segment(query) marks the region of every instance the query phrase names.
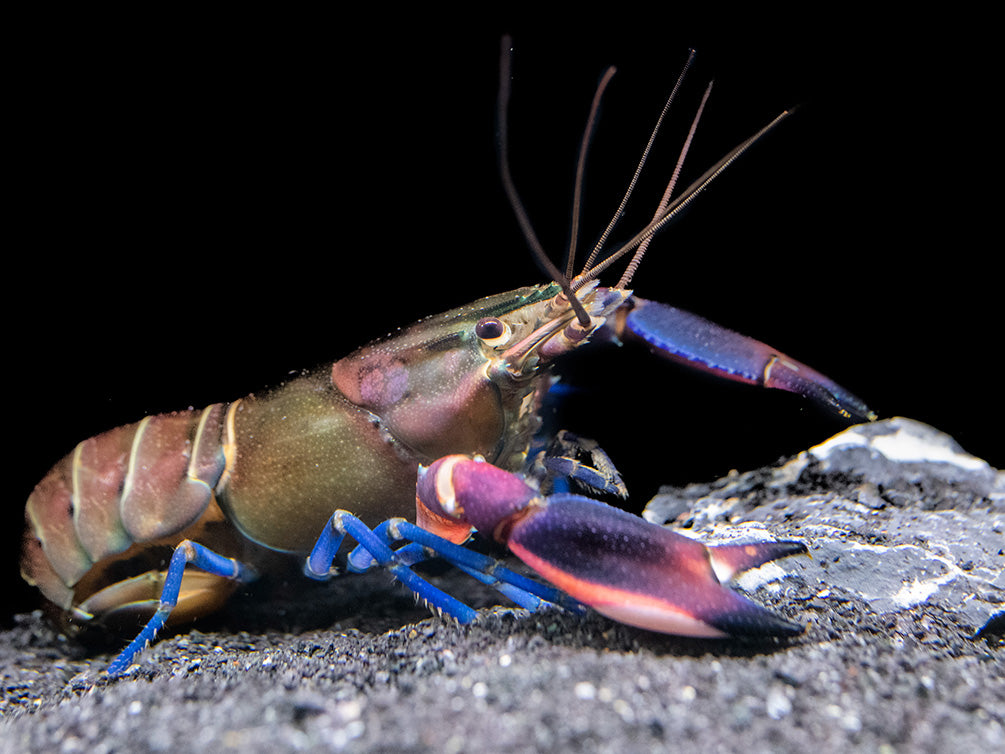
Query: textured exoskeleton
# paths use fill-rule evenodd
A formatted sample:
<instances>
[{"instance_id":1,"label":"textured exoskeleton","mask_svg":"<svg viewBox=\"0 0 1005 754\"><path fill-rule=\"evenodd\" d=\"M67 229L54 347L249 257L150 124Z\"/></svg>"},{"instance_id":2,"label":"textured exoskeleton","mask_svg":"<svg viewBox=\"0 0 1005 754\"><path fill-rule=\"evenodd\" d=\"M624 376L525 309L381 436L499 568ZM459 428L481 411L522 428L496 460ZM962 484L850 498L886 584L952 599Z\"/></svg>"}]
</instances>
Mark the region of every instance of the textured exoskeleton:
<instances>
[{"instance_id":1,"label":"textured exoskeleton","mask_svg":"<svg viewBox=\"0 0 1005 754\"><path fill-rule=\"evenodd\" d=\"M147 630L115 664L120 670L166 619L188 618L214 609L266 551L308 554L308 575L325 577L345 532L361 543L364 552L350 556L350 569L383 564L429 601L463 620L469 616L445 597L427 591L407 566L425 556L411 547L392 553L379 523L414 511L417 470L449 455L481 456L506 473L528 470L532 443L541 428L540 407L553 381L551 366L563 355L598 338L643 341L654 353L741 381L798 392L826 404L850 418L874 418L861 401L819 373L768 346L676 308L633 296L626 278L609 288L593 279L604 267L589 265L571 282L555 270L553 282L494 295L425 320L266 392L196 410L152 416L83 441L45 476L28 498L22 565L23 577L77 621L157 613ZM672 607L675 616L634 623L662 630L680 630L689 619L703 624L698 635L719 635L746 624L732 619L729 599L718 592L722 611L707 621L685 603ZM565 565L560 551L579 552L550 526L555 546L530 564L549 580L588 604L598 604L578 589L583 580ZM429 502L419 505L418 525L445 537L443 545L423 544L439 554L467 538L478 519L449 516ZM655 220L627 246L643 245L755 139L735 149L673 202L662 204ZM549 457L544 465L562 469L598 488L611 483L611 475ZM799 550L788 542L777 547L766 545L733 570ZM700 549L683 563L716 562L716 550ZM153 544L176 547L170 567L154 551ZM607 605L603 611L622 621L634 609ZM658 570L666 564L647 562L639 544L638 567ZM508 577L501 580L520 593L536 589ZM779 619L774 625L777 633L791 633L791 625ZM544 599L562 601L558 592L545 590ZM621 533L623 519L604 518ZM483 576L488 567L469 566ZM563 516L579 516L571 506Z\"/></svg>"},{"instance_id":2,"label":"textured exoskeleton","mask_svg":"<svg viewBox=\"0 0 1005 754\"><path fill-rule=\"evenodd\" d=\"M557 494L545 497L519 477L492 466L479 457L449 456L420 471L417 505L438 516L462 522L496 539L524 562L570 596L618 622L660 632L716 639L727 635L780 636L800 633L803 628L770 612L722 585L739 573L783 557L807 552L805 544L793 541L744 542L708 546L604 503L577 495Z\"/></svg>"}]
</instances>

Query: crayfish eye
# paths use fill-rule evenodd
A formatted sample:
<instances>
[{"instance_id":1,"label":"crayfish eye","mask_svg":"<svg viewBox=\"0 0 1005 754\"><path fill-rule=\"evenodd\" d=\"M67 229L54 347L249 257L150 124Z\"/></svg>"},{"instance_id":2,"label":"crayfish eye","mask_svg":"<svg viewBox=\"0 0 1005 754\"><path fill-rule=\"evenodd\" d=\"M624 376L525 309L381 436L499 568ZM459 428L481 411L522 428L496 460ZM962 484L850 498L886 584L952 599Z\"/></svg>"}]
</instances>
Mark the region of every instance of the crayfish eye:
<instances>
[{"instance_id":1,"label":"crayfish eye","mask_svg":"<svg viewBox=\"0 0 1005 754\"><path fill-rule=\"evenodd\" d=\"M497 347L504 344L510 338L510 328L506 323L497 318L490 317L479 320L475 327L475 334L482 342L491 347Z\"/></svg>"}]
</instances>

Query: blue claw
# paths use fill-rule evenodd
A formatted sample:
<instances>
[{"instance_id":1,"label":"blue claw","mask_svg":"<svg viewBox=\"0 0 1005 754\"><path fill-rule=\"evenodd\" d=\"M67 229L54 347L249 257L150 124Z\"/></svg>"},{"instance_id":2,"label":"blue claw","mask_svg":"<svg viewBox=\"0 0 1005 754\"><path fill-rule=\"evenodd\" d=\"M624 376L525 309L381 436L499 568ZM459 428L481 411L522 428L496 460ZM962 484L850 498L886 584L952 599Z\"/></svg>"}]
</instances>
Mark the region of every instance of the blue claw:
<instances>
[{"instance_id":1,"label":"blue claw","mask_svg":"<svg viewBox=\"0 0 1005 754\"><path fill-rule=\"evenodd\" d=\"M656 353L668 359L736 381L794 392L831 408L848 419L873 421L878 417L858 397L810 367L761 342L716 324L700 316L672 306L636 297L619 336L643 341Z\"/></svg>"}]
</instances>

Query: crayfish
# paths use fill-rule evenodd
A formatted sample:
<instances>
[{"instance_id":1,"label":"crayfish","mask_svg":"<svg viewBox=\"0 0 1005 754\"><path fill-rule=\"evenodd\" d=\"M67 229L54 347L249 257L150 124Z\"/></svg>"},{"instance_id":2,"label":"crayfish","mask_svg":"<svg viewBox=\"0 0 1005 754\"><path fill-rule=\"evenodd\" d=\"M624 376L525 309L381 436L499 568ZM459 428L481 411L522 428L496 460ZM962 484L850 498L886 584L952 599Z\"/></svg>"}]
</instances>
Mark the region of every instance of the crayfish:
<instances>
[{"instance_id":1,"label":"crayfish","mask_svg":"<svg viewBox=\"0 0 1005 754\"><path fill-rule=\"evenodd\" d=\"M261 554L279 552L303 558L307 577L328 579L337 559L351 572L382 566L429 604L465 623L476 613L423 579L411 566L431 556L441 557L532 610L547 602L578 608L584 604L618 621L657 631L706 637L795 634L802 629L723 586L733 574L806 549L792 541L706 546L590 498L564 493L544 495L540 485L554 477L570 478L591 489L621 493L624 485L602 451L567 434L554 446L541 442L541 407L554 381L551 366L564 355L597 340L639 341L661 356L736 380L800 393L854 419L875 418L859 399L816 371L770 347L674 307L634 296L628 285L650 240L784 114L737 147L675 198L671 182L652 222L620 248L596 262L602 243L577 274L559 271L542 251L509 175L505 144L508 56L503 57L500 104L502 180L528 242L552 281L488 297L424 320L267 392L194 410L150 416L83 441L39 482L28 499L21 573L75 621L89 623L136 615L147 622L137 638L114 661L109 672L122 672L162 626L215 610L240 582L253 578ZM475 530L504 544L550 584L526 578L461 545ZM636 253L617 284L600 286L598 275L631 250ZM167 565L153 555L154 545L175 548ZM346 554L346 535L358 545ZM591 114L593 124L604 77ZM602 237L609 237L621 208ZM415 510L415 524L402 519Z\"/></svg>"}]
</instances>

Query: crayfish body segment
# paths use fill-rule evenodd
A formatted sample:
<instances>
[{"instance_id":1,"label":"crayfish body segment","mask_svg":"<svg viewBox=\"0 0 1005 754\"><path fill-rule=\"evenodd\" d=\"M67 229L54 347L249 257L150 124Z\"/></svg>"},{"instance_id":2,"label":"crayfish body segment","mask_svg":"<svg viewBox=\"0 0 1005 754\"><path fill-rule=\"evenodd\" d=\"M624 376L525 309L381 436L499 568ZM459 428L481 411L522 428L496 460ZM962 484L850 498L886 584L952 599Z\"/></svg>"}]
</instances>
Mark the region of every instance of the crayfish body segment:
<instances>
[{"instance_id":1,"label":"crayfish body segment","mask_svg":"<svg viewBox=\"0 0 1005 754\"><path fill-rule=\"evenodd\" d=\"M706 546L594 501L568 494L543 497L516 474L544 468L574 477L595 489L624 489L608 459L592 469L566 458L536 463L530 448L540 439L542 403L554 382L552 367L559 358L598 339L641 342L656 354L734 380L794 391L828 406L847 418L875 418L861 400L810 368L762 343L675 308L633 296L628 272L615 286L603 287L595 279L611 261L638 245L639 249L778 119L731 152L672 202L662 202L652 223L620 250L569 280L555 269L552 282L501 293L426 319L268 392L203 409L153 416L83 441L40 481L28 498L22 564L23 577L78 623L154 615L112 668L120 671L163 624L211 612L274 551L306 556L305 573L314 578L327 578L347 536L359 545L345 557L348 571L383 566L429 603L463 621L472 613L414 573L410 566L434 553L532 610L546 601L581 610L582 602L617 620L653 630L701 636L795 633L800 629L721 585L729 574L805 550L799 542ZM460 546L474 529L503 543L554 586L532 581ZM521 210L517 212L529 241L534 237ZM416 524L398 519L415 511Z\"/></svg>"}]
</instances>

